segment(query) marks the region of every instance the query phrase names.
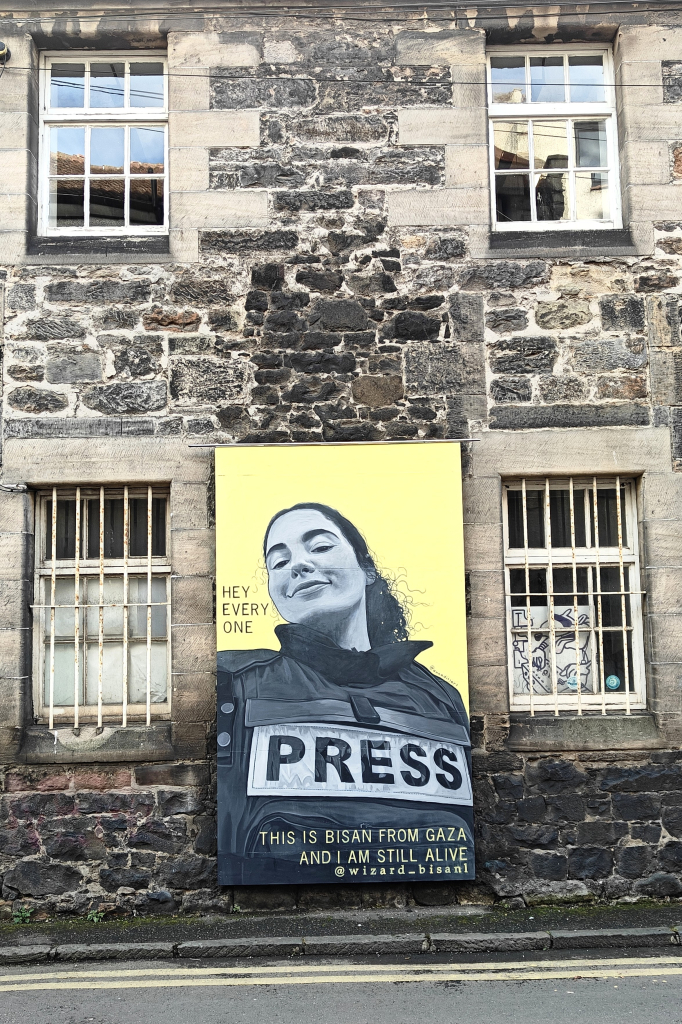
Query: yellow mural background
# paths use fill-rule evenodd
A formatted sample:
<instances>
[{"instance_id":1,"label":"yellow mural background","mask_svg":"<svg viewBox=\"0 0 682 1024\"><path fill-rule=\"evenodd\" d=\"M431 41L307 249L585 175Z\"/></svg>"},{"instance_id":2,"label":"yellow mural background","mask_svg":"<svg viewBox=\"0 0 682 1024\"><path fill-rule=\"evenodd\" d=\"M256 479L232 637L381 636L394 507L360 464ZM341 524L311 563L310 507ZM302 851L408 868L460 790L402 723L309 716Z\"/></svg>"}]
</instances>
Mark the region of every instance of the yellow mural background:
<instances>
[{"instance_id":1,"label":"yellow mural background","mask_svg":"<svg viewBox=\"0 0 682 1024\"><path fill-rule=\"evenodd\" d=\"M317 502L332 506L352 522L364 536L379 569L395 581L398 590L408 603L411 639L434 642L417 660L458 688L468 708L460 444L443 442L400 443L382 444L236 446L216 449L216 514L217 650L280 649L273 627L282 621L269 598L262 548L265 529L273 514L298 502ZM248 595L233 595L233 587L249 588ZM251 604L261 605L259 612L251 615Z\"/></svg>"}]
</instances>

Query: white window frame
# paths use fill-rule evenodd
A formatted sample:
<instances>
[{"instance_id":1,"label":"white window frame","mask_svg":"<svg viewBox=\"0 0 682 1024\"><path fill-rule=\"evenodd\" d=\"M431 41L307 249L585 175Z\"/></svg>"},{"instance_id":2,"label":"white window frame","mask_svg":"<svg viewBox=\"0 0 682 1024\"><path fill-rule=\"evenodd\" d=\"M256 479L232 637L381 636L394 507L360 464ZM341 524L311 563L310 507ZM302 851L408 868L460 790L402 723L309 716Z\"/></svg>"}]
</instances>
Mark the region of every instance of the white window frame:
<instances>
[{"instance_id":1,"label":"white window frame","mask_svg":"<svg viewBox=\"0 0 682 1024\"><path fill-rule=\"evenodd\" d=\"M115 237L141 235L165 235L169 229L168 111L168 81L166 52L152 51L103 52L93 51L46 52L41 55L39 104L40 110L38 235L48 237L72 236L101 237ZM164 127L164 173L155 177L164 179L164 225L149 224L118 227L90 226L49 227L50 135L51 127L86 126L86 169L89 156L89 134L87 127L103 125L114 127ZM123 107L109 108L50 108L50 73L53 63L85 64L86 96L89 89L90 63L121 62L151 62L163 64L164 94L164 107L129 107L129 75L126 69L125 103ZM125 132L124 167L125 209L128 220L130 166L128 146L129 131ZM89 176L85 173L84 211L88 209Z\"/></svg>"},{"instance_id":2,"label":"white window frame","mask_svg":"<svg viewBox=\"0 0 682 1024\"><path fill-rule=\"evenodd\" d=\"M170 489L162 485L109 485L57 486L35 492L35 556L33 622L33 696L35 713L39 722L49 726L71 723L76 730L81 725L94 724L101 729L105 722L125 727L133 722L150 723L152 719L169 719L171 714L171 555ZM127 689L124 684L122 703L110 704L104 702L100 685L97 703L80 703L77 698L78 687L86 698L85 661L85 611L80 599L80 584L86 576L95 587L109 577L123 578L124 624L128 621L128 607L140 607L129 603L129 578L147 578L146 616L147 674L145 703L129 703ZM148 554L143 556L131 556L128 552L126 526L128 518L124 517L124 555L118 558L104 558L104 545L100 529L100 553L98 558L87 557L87 538L85 523L80 523L82 554L78 548L73 559L56 558L56 502L66 499L79 503L98 498L102 509L105 498L122 498L126 509L130 498L146 498L148 505ZM79 628L70 644L73 651L74 700L69 704L54 704L55 667L54 663L55 609L72 607L75 616L79 612ZM151 645L161 639L152 635L152 607L158 607L148 582L163 577L166 582L166 634L166 696L164 701L151 701ZM154 498L164 498L166 550L163 556L151 555L151 503ZM61 579L73 580L74 604L56 604L55 593L56 582ZM105 638L101 615L98 642L98 672L101 668ZM127 681L127 662L128 640L122 640L123 680ZM113 607L102 598L102 589L98 592L99 603L89 603L88 608ZM52 554L48 553L46 541L48 528L52 538ZM48 504L51 500L55 515L48 521ZM76 662L76 641L81 645Z\"/></svg>"},{"instance_id":3,"label":"white window frame","mask_svg":"<svg viewBox=\"0 0 682 1024\"><path fill-rule=\"evenodd\" d=\"M520 231L595 230L609 230L622 228L622 209L620 183L618 138L613 58L611 50L602 46L584 45L543 47L538 45L521 47L501 46L488 48L486 57L489 122L489 161L491 188L491 229L496 232ZM608 172L611 214L607 220L530 221L498 222L496 212L496 197L495 178L499 175L494 166L494 124L501 121L544 120L548 119L572 122L576 120L606 120L608 165L600 170ZM490 58L497 55L526 57L526 95L530 97L530 80L529 57L601 55L603 59L605 94L605 103L534 103L529 100L524 103L494 103L492 95L492 80ZM571 124L569 136L569 172L574 169L573 129ZM531 178L531 193L535 172L531 147L528 172ZM573 204L573 175L569 173L569 193Z\"/></svg>"},{"instance_id":4,"label":"white window frame","mask_svg":"<svg viewBox=\"0 0 682 1024\"><path fill-rule=\"evenodd\" d=\"M581 714L588 712L605 714L615 712L628 714L646 709L646 677L644 653L636 484L635 479L598 476L568 478L530 476L503 480L503 530L505 561L505 588L507 651L510 704L511 711L543 712ZM514 688L514 661L510 569L547 569L550 579L552 567L595 567L598 580L600 568L629 568L630 589L621 590L621 606L630 598L631 626L625 628L631 633L633 691L626 687L623 692L609 692L605 685L604 665L600 651L599 610L591 611L589 629L592 634L591 663L593 678L599 682L598 692L584 694L579 686L576 693L557 693L556 656L551 653L555 636L554 617L549 614L547 632L550 640L550 657L553 692L546 694L534 692L531 684L528 693L515 693ZM626 525L626 545L621 542L618 547L576 547L574 529L571 548L552 547L549 514L549 491L561 489L573 491L583 489L625 488L624 500L621 504L621 515ZM543 518L546 548L509 548L508 494L510 490L522 490L544 491ZM594 507L585 501L586 516L594 523ZM548 607L553 610L554 597L549 584ZM588 572L588 585L591 597L592 575ZM578 607L577 597L573 597L575 613ZM590 542L586 523L586 539ZM527 544L527 531L523 537Z\"/></svg>"}]
</instances>

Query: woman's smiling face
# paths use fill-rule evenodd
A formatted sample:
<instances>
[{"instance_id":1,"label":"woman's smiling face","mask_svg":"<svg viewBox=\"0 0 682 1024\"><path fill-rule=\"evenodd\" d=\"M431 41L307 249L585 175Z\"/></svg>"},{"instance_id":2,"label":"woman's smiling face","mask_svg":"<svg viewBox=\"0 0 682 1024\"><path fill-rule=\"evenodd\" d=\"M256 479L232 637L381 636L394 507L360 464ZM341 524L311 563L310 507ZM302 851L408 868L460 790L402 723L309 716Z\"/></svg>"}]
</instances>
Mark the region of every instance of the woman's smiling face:
<instances>
[{"instance_id":1,"label":"woman's smiling face","mask_svg":"<svg viewBox=\"0 0 682 1024\"><path fill-rule=\"evenodd\" d=\"M268 572L270 596L281 616L288 622L305 624L324 632L333 621L353 615L364 602L368 578L358 563L354 550L337 526L316 509L300 509L286 513L274 522L266 539L266 563Z\"/></svg>"}]
</instances>

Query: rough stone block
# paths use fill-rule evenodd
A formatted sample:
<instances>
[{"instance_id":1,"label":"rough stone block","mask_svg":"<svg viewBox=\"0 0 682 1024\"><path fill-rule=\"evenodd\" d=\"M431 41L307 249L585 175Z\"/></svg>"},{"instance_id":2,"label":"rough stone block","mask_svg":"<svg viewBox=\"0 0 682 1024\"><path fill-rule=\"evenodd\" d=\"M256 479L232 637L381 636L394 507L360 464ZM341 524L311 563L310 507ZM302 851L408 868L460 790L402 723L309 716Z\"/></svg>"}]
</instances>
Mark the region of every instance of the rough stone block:
<instances>
[{"instance_id":1,"label":"rough stone block","mask_svg":"<svg viewBox=\"0 0 682 1024\"><path fill-rule=\"evenodd\" d=\"M650 414L647 406L630 403L598 407L594 405L496 406L490 410L490 428L502 430L518 430L574 427L641 426L649 425Z\"/></svg>"},{"instance_id":2,"label":"rough stone block","mask_svg":"<svg viewBox=\"0 0 682 1024\"><path fill-rule=\"evenodd\" d=\"M167 386L164 380L154 382L126 383L116 383L91 387L84 390L81 399L85 406L107 415L126 414L139 414L163 409L167 403Z\"/></svg>"},{"instance_id":3,"label":"rough stone block","mask_svg":"<svg viewBox=\"0 0 682 1024\"><path fill-rule=\"evenodd\" d=\"M170 393L174 400L184 405L210 404L214 405L243 400L249 380L249 368L247 363L238 359L217 362L213 360L200 358L174 359L171 370Z\"/></svg>"},{"instance_id":4,"label":"rough stone block","mask_svg":"<svg viewBox=\"0 0 682 1024\"><path fill-rule=\"evenodd\" d=\"M48 356L45 366L45 379L50 383L74 383L100 381L102 377L102 369L100 353L81 347L69 347L65 345L52 346L48 350Z\"/></svg>"},{"instance_id":5,"label":"rough stone block","mask_svg":"<svg viewBox=\"0 0 682 1024\"><path fill-rule=\"evenodd\" d=\"M483 387L483 354L480 346L472 345L440 345L435 348L432 344L414 343L407 348L405 354L405 378L408 390L412 394L447 394L464 391L475 393Z\"/></svg>"},{"instance_id":6,"label":"rough stone block","mask_svg":"<svg viewBox=\"0 0 682 1024\"><path fill-rule=\"evenodd\" d=\"M172 147L196 147L206 149L214 147L257 147L260 143L260 116L257 110L213 110L195 111L172 111L169 116L169 142Z\"/></svg>"},{"instance_id":7,"label":"rough stone block","mask_svg":"<svg viewBox=\"0 0 682 1024\"><path fill-rule=\"evenodd\" d=\"M27 895L37 897L54 894L61 894L77 890L83 881L83 877L79 871L67 865L53 864L32 860L23 860L4 875L4 886L17 891L21 895Z\"/></svg>"}]
</instances>

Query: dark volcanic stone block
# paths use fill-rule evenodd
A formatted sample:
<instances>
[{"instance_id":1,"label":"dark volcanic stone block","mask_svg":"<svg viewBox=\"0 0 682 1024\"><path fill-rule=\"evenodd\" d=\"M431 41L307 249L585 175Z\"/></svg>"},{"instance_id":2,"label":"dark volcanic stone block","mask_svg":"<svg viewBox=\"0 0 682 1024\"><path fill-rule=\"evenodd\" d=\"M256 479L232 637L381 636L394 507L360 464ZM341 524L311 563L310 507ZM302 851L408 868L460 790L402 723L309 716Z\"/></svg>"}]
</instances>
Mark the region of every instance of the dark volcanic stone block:
<instances>
[{"instance_id":1,"label":"dark volcanic stone block","mask_svg":"<svg viewBox=\"0 0 682 1024\"><path fill-rule=\"evenodd\" d=\"M599 301L603 328L609 331L616 331L629 330L637 332L644 330L646 325L644 299L633 295L607 295L601 297Z\"/></svg>"},{"instance_id":2,"label":"dark volcanic stone block","mask_svg":"<svg viewBox=\"0 0 682 1024\"><path fill-rule=\"evenodd\" d=\"M290 252L297 247L299 240L298 234L291 230L258 231L221 230L200 232L200 250L204 253L218 255L222 253L235 253L248 255L253 252L270 252L279 251Z\"/></svg>"},{"instance_id":3,"label":"dark volcanic stone block","mask_svg":"<svg viewBox=\"0 0 682 1024\"><path fill-rule=\"evenodd\" d=\"M311 106L316 100L316 83L310 78L254 78L226 76L230 69L215 68L211 70L210 89L210 109L271 109L305 107Z\"/></svg>"},{"instance_id":4,"label":"dark volcanic stone block","mask_svg":"<svg viewBox=\"0 0 682 1024\"><path fill-rule=\"evenodd\" d=\"M330 190L289 191L275 192L273 196L274 209L281 210L299 211L346 209L351 209L354 204L353 194L348 190Z\"/></svg>"},{"instance_id":5,"label":"dark volcanic stone block","mask_svg":"<svg viewBox=\"0 0 682 1024\"><path fill-rule=\"evenodd\" d=\"M9 392L7 396L7 402L11 407L24 412L37 414L46 413L51 413L63 410L68 406L68 400L65 395L56 392L25 386Z\"/></svg>"},{"instance_id":6,"label":"dark volcanic stone block","mask_svg":"<svg viewBox=\"0 0 682 1024\"><path fill-rule=\"evenodd\" d=\"M537 336L533 337L523 336L503 339L492 343L489 347L491 370L495 373L524 373L551 372L557 356L557 347L556 340L550 336Z\"/></svg>"},{"instance_id":7,"label":"dark volcanic stone block","mask_svg":"<svg viewBox=\"0 0 682 1024\"><path fill-rule=\"evenodd\" d=\"M490 390L491 396L495 402L502 403L529 402L532 396L532 390L530 380L526 377L518 377L508 376L494 379L491 383Z\"/></svg>"},{"instance_id":8,"label":"dark volcanic stone block","mask_svg":"<svg viewBox=\"0 0 682 1024\"><path fill-rule=\"evenodd\" d=\"M490 412L490 428L512 430L556 428L563 427L630 426L648 425L650 421L649 409L645 406L640 406L627 403L612 406L585 406L563 405L541 406L495 406Z\"/></svg>"},{"instance_id":9,"label":"dark volcanic stone block","mask_svg":"<svg viewBox=\"0 0 682 1024\"><path fill-rule=\"evenodd\" d=\"M82 395L82 401L87 407L108 415L143 413L163 409L167 403L167 387L165 381L156 381L152 382L128 383L117 383L92 387L85 390Z\"/></svg>"},{"instance_id":10,"label":"dark volcanic stone block","mask_svg":"<svg viewBox=\"0 0 682 1024\"><path fill-rule=\"evenodd\" d=\"M595 878L602 878L610 875L613 865L613 854L608 850L597 847L579 847L569 851L568 865L569 877L578 879Z\"/></svg>"},{"instance_id":11,"label":"dark volcanic stone block","mask_svg":"<svg viewBox=\"0 0 682 1024\"><path fill-rule=\"evenodd\" d=\"M27 861L23 860L4 875L4 886L16 890L19 894L37 897L54 894L61 894L74 891L79 887L83 878L79 871L66 865L45 863L40 861Z\"/></svg>"}]
</instances>

